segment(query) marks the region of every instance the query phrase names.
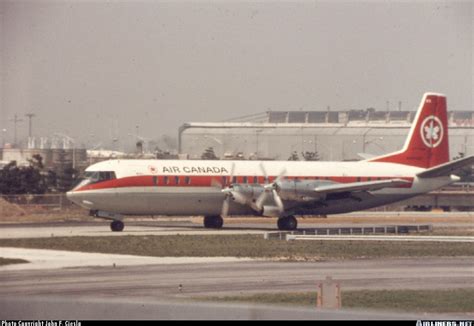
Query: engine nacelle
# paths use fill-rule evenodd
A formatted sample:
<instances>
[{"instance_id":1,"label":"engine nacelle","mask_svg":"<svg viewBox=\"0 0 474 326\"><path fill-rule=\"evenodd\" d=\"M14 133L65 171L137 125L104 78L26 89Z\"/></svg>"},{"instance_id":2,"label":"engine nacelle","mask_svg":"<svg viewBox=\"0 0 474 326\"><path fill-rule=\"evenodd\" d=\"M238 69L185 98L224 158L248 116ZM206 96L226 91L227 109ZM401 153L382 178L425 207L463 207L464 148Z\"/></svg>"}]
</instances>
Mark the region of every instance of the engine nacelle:
<instances>
[{"instance_id":1,"label":"engine nacelle","mask_svg":"<svg viewBox=\"0 0 474 326\"><path fill-rule=\"evenodd\" d=\"M300 201L305 201L324 200L326 196L324 195L315 193L314 189L324 184L332 184L332 182L326 181L302 180L282 180L276 184L276 189L279 195L283 200Z\"/></svg>"},{"instance_id":2,"label":"engine nacelle","mask_svg":"<svg viewBox=\"0 0 474 326\"><path fill-rule=\"evenodd\" d=\"M264 190L263 186L258 185L240 184L232 184L230 192L234 201L240 204L245 205L252 205Z\"/></svg>"},{"instance_id":3,"label":"engine nacelle","mask_svg":"<svg viewBox=\"0 0 474 326\"><path fill-rule=\"evenodd\" d=\"M270 217L279 217L281 213L279 207L275 206L270 206L264 205L263 208L261 215L263 216Z\"/></svg>"}]
</instances>

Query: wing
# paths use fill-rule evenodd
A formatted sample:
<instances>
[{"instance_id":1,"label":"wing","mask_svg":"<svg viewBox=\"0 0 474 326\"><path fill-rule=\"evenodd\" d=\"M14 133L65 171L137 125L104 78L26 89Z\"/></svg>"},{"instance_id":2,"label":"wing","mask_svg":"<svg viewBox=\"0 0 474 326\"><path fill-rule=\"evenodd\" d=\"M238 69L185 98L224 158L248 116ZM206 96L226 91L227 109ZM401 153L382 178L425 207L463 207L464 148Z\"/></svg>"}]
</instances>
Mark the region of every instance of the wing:
<instances>
[{"instance_id":1,"label":"wing","mask_svg":"<svg viewBox=\"0 0 474 326\"><path fill-rule=\"evenodd\" d=\"M366 191L372 191L379 190L385 188L390 188L408 185L412 182L401 179L390 179L388 180L372 181L362 182L333 184L320 186L313 190L318 194L325 194L345 192Z\"/></svg>"},{"instance_id":2,"label":"wing","mask_svg":"<svg viewBox=\"0 0 474 326\"><path fill-rule=\"evenodd\" d=\"M462 168L466 166L474 164L474 155L473 155L453 161L439 165L435 167L428 169L422 172L417 174L418 177L423 178L429 178L436 177L447 176L451 175L454 171Z\"/></svg>"}]
</instances>

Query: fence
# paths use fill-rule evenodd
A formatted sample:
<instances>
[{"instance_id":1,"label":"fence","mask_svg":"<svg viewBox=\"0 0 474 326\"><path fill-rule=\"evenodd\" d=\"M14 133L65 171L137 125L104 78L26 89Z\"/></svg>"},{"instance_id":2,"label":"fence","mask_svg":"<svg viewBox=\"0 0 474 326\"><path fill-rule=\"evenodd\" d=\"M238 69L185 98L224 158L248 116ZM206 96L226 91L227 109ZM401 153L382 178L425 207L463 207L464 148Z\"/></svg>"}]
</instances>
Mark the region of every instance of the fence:
<instances>
[{"instance_id":1,"label":"fence","mask_svg":"<svg viewBox=\"0 0 474 326\"><path fill-rule=\"evenodd\" d=\"M24 209L35 209L60 210L69 209L75 207L73 203L69 201L64 193L58 194L50 194L34 195L30 194L26 195L0 195L0 206L2 209L2 211L8 209L12 205L17 205Z\"/></svg>"}]
</instances>

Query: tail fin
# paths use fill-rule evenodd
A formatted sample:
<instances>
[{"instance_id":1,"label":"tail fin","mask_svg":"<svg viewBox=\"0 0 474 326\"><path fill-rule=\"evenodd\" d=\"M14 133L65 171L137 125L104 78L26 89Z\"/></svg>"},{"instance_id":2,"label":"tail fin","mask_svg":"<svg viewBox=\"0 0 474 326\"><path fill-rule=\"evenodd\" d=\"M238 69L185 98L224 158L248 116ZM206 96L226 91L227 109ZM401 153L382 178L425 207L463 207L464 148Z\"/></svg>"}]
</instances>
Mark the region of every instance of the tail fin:
<instances>
[{"instance_id":1,"label":"tail fin","mask_svg":"<svg viewBox=\"0 0 474 326\"><path fill-rule=\"evenodd\" d=\"M371 162L386 162L402 164L424 168L428 168L440 165L449 161L448 129L446 97L444 95L432 93L425 93L412 125L409 135L402 150L386 155L370 159Z\"/></svg>"}]
</instances>

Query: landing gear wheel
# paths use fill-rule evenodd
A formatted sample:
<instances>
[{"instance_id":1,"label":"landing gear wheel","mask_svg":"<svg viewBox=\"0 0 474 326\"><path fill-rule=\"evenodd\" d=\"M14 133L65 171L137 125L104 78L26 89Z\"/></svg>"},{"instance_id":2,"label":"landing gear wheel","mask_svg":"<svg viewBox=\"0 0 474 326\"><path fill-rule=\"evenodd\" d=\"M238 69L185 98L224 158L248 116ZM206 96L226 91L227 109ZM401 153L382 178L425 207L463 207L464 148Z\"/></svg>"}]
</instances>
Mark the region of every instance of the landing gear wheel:
<instances>
[{"instance_id":1,"label":"landing gear wheel","mask_svg":"<svg viewBox=\"0 0 474 326\"><path fill-rule=\"evenodd\" d=\"M205 216L204 219L204 227L207 228L219 229L222 228L223 224L223 220L221 216Z\"/></svg>"},{"instance_id":2,"label":"landing gear wheel","mask_svg":"<svg viewBox=\"0 0 474 326\"><path fill-rule=\"evenodd\" d=\"M287 216L285 217L279 218L277 223L279 231L280 230L290 231L298 229L297 228L297 219L293 216Z\"/></svg>"},{"instance_id":3,"label":"landing gear wheel","mask_svg":"<svg viewBox=\"0 0 474 326\"><path fill-rule=\"evenodd\" d=\"M121 231L124 229L124 224L123 222L118 220L115 220L111 222L110 226L112 231L116 232L120 232Z\"/></svg>"}]
</instances>

